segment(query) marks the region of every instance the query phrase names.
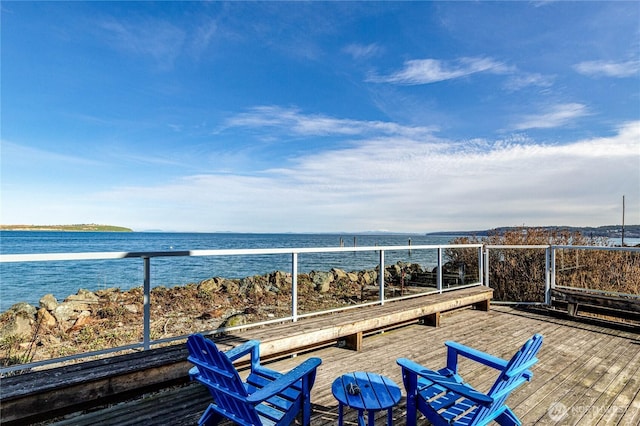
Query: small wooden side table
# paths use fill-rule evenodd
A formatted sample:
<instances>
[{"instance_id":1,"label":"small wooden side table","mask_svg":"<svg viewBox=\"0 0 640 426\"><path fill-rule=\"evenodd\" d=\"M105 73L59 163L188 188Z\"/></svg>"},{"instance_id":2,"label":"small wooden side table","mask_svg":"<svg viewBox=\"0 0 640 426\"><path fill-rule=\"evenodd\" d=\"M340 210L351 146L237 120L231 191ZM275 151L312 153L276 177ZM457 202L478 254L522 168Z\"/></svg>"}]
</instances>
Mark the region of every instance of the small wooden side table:
<instances>
[{"instance_id":1,"label":"small wooden side table","mask_svg":"<svg viewBox=\"0 0 640 426\"><path fill-rule=\"evenodd\" d=\"M387 425L391 426L393 423L392 408L401 400L401 391L397 384L389 378L375 373L367 372L354 372L345 374L335 379L332 385L332 393L339 403L339 425L343 425L343 410L345 405L351 408L358 410L358 422L360 426L365 426L364 412L367 411L368 425L373 426L374 424L375 411L386 409L388 413L387 416Z\"/></svg>"}]
</instances>

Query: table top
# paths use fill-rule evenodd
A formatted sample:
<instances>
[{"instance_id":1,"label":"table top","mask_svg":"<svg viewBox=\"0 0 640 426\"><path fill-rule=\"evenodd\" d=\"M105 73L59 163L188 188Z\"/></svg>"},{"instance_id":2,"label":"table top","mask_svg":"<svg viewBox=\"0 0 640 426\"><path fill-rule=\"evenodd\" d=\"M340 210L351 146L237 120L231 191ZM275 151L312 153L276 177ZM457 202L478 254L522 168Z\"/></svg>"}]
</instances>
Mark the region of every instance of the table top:
<instances>
[{"instance_id":1,"label":"table top","mask_svg":"<svg viewBox=\"0 0 640 426\"><path fill-rule=\"evenodd\" d=\"M345 374L335 379L332 385L332 392L335 398L340 402L352 408L370 410L380 410L392 407L400 401L401 397L401 391L397 384L390 378L369 372L355 372ZM348 385L355 384L359 388L360 392L354 395L348 392Z\"/></svg>"}]
</instances>

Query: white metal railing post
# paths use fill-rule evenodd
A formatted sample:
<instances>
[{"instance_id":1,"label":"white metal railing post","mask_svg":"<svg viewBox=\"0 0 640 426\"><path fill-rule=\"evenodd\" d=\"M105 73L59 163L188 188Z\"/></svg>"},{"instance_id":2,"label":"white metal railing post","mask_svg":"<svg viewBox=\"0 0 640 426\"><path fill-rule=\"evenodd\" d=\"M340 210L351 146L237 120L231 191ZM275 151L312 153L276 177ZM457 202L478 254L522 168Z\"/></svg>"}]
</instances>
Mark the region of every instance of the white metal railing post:
<instances>
[{"instance_id":1,"label":"white metal railing post","mask_svg":"<svg viewBox=\"0 0 640 426\"><path fill-rule=\"evenodd\" d=\"M545 296L545 302L547 305L551 305L552 299L551 290L555 288L556 284L556 246L550 246L550 263L549 280L549 284Z\"/></svg>"},{"instance_id":2,"label":"white metal railing post","mask_svg":"<svg viewBox=\"0 0 640 426\"><path fill-rule=\"evenodd\" d=\"M150 340L151 342L150 333L150 294L151 288L150 265L150 257L143 257L144 280L143 287L143 350L150 350Z\"/></svg>"},{"instance_id":3,"label":"white metal railing post","mask_svg":"<svg viewBox=\"0 0 640 426\"><path fill-rule=\"evenodd\" d=\"M484 264L484 269L485 275L484 284L486 287L490 287L490 283L489 279L490 275L489 252L489 248L485 247L484 255L485 259Z\"/></svg>"},{"instance_id":4,"label":"white metal railing post","mask_svg":"<svg viewBox=\"0 0 640 426\"><path fill-rule=\"evenodd\" d=\"M483 263L483 250L482 246L478 248L478 278L479 282L482 282L483 274L484 274Z\"/></svg>"},{"instance_id":5,"label":"white metal railing post","mask_svg":"<svg viewBox=\"0 0 640 426\"><path fill-rule=\"evenodd\" d=\"M545 281L544 296L545 304L549 304L548 302L550 299L549 295L550 291L551 269L552 269L551 264L551 250L550 246L545 248Z\"/></svg>"},{"instance_id":6,"label":"white metal railing post","mask_svg":"<svg viewBox=\"0 0 640 426\"><path fill-rule=\"evenodd\" d=\"M298 316L297 312L298 300L298 288L297 284L298 266L298 255L295 251L292 254L292 305L291 309L293 322L297 322Z\"/></svg>"},{"instance_id":7,"label":"white metal railing post","mask_svg":"<svg viewBox=\"0 0 640 426\"><path fill-rule=\"evenodd\" d=\"M385 300L384 293L384 281L385 269L384 250L380 250L379 255L379 287L380 297L379 295L381 305L384 305Z\"/></svg>"},{"instance_id":8,"label":"white metal railing post","mask_svg":"<svg viewBox=\"0 0 640 426\"><path fill-rule=\"evenodd\" d=\"M442 293L443 287L443 275L442 266L443 268L442 261L442 248L438 246L437 251L437 288L438 292Z\"/></svg>"}]
</instances>

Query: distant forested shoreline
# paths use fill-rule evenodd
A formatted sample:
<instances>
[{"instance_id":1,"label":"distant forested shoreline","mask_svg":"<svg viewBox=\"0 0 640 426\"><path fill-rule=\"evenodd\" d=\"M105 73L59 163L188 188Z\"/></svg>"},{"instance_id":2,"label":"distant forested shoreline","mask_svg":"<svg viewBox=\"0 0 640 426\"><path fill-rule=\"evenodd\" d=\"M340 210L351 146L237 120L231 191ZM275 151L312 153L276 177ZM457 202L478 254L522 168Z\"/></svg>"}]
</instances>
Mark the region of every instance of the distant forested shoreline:
<instances>
[{"instance_id":1,"label":"distant forested shoreline","mask_svg":"<svg viewBox=\"0 0 640 426\"><path fill-rule=\"evenodd\" d=\"M133 230L129 228L111 225L89 224L73 224L71 225L0 225L0 230L9 231L62 231L85 232L133 232Z\"/></svg>"},{"instance_id":2,"label":"distant forested shoreline","mask_svg":"<svg viewBox=\"0 0 640 426\"><path fill-rule=\"evenodd\" d=\"M526 229L533 228L551 232L558 231L567 231L573 233L579 233L587 237L597 237L622 238L622 225L605 225L607 226L593 227L554 226L533 226L511 227L500 227L488 230L468 231L452 231L428 233L425 235L441 235L445 236L450 235L454 236L461 235L487 236L491 234L502 234L520 229ZM624 230L624 238L640 238L640 225L625 225Z\"/></svg>"}]
</instances>

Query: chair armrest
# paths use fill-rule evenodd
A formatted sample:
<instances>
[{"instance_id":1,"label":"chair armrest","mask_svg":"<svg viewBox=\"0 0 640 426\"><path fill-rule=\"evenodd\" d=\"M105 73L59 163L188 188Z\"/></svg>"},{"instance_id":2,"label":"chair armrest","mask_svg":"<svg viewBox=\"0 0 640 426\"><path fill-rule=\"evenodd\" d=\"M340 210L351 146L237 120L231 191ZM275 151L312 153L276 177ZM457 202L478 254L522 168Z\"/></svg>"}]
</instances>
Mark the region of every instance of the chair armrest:
<instances>
[{"instance_id":1,"label":"chair armrest","mask_svg":"<svg viewBox=\"0 0 640 426\"><path fill-rule=\"evenodd\" d=\"M465 397L479 404L487 406L491 405L494 401L493 398L475 390L471 387L458 383L454 379L448 378L432 370L426 368L406 358L400 358L396 360L397 364L401 366L403 370L403 374L407 372L422 377L455 393Z\"/></svg>"},{"instance_id":2,"label":"chair armrest","mask_svg":"<svg viewBox=\"0 0 640 426\"><path fill-rule=\"evenodd\" d=\"M446 341L445 344L448 348L447 359L447 368L453 371L454 373L457 372L457 355L461 355L467 358L501 371L505 369L508 364L508 361L502 359L478 350L452 341Z\"/></svg>"},{"instance_id":3,"label":"chair armrest","mask_svg":"<svg viewBox=\"0 0 640 426\"><path fill-rule=\"evenodd\" d=\"M248 396L247 399L248 403L257 404L281 392L295 383L304 377L311 374L315 375L317 367L322 363L321 358L309 358L288 372L261 389Z\"/></svg>"},{"instance_id":4,"label":"chair armrest","mask_svg":"<svg viewBox=\"0 0 640 426\"><path fill-rule=\"evenodd\" d=\"M250 340L223 353L232 361L232 362L250 353L252 359L259 359L259 348L260 342L257 340Z\"/></svg>"}]
</instances>

